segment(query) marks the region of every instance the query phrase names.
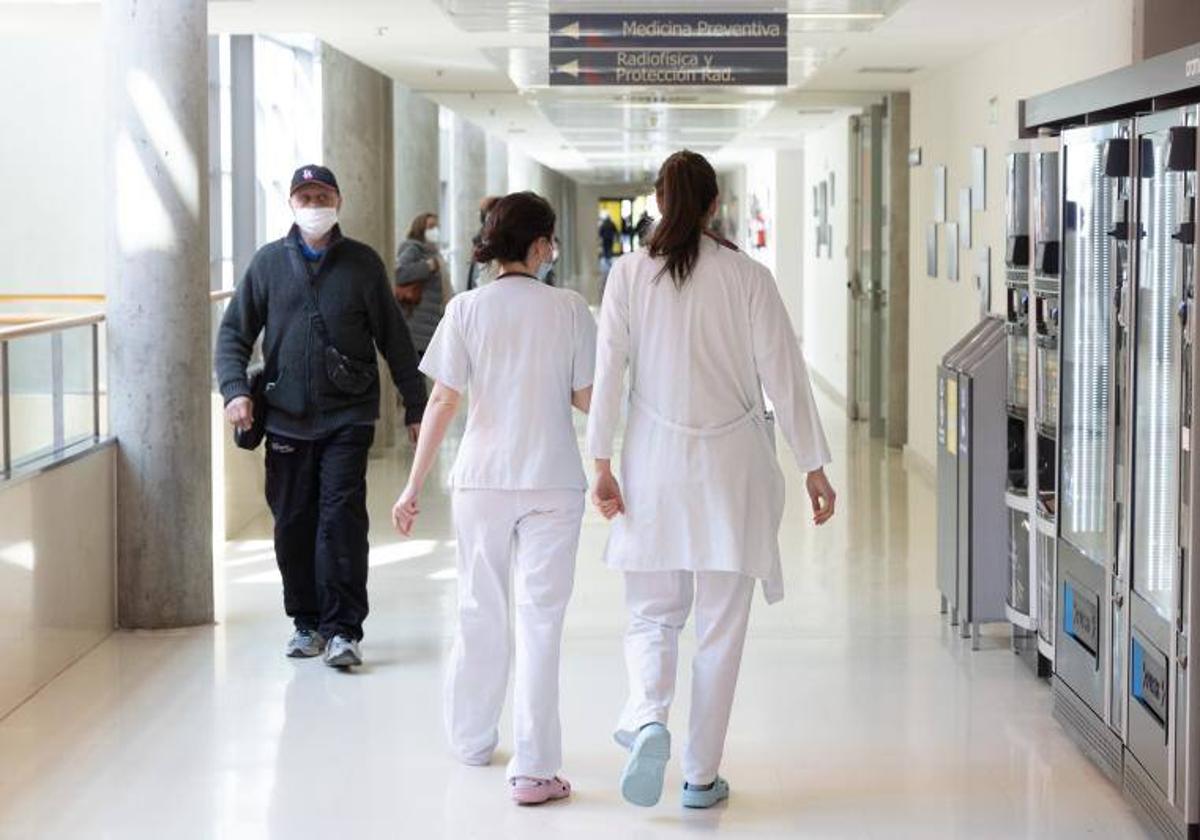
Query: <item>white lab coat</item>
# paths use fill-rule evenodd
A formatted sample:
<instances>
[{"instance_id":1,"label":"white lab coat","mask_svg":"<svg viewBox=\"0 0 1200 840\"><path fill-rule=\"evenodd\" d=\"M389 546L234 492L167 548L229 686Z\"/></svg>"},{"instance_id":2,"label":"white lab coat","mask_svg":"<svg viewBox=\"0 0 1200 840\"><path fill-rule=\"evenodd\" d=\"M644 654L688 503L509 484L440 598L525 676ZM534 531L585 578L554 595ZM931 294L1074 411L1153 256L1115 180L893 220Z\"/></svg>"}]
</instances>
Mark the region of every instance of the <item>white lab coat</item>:
<instances>
[{"instance_id":1,"label":"white lab coat","mask_svg":"<svg viewBox=\"0 0 1200 840\"><path fill-rule=\"evenodd\" d=\"M656 280L664 261L639 251L618 259L609 277L600 318L596 371L588 430L588 455L610 459L624 402L624 373L629 370L629 398L621 468L626 514L615 519L605 557L609 566L626 571L733 571L761 580L768 603L783 596L778 530L782 519L784 484L765 419L764 390L772 403L778 427L804 473L830 462L829 450L814 403L806 366L774 279L765 267L729 246L704 237L694 274L680 290L666 274Z\"/></svg>"}]
</instances>

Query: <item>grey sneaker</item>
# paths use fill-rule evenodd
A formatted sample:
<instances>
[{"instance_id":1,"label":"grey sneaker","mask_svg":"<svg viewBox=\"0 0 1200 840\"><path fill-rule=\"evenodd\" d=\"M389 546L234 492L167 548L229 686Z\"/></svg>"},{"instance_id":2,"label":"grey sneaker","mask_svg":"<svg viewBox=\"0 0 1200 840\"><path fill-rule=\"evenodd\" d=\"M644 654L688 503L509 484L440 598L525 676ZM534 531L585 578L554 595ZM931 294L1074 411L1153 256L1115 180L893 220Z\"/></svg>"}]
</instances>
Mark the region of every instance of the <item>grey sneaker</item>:
<instances>
[{"instance_id":1,"label":"grey sneaker","mask_svg":"<svg viewBox=\"0 0 1200 840\"><path fill-rule=\"evenodd\" d=\"M325 649L324 658L326 664L332 667L341 668L346 668L354 666L359 666L363 663L358 642L342 634L336 634L328 643Z\"/></svg>"},{"instance_id":2,"label":"grey sneaker","mask_svg":"<svg viewBox=\"0 0 1200 840\"><path fill-rule=\"evenodd\" d=\"M325 640L318 631L303 629L297 629L288 642L286 648L286 656L293 658L312 658L320 655L325 646Z\"/></svg>"}]
</instances>

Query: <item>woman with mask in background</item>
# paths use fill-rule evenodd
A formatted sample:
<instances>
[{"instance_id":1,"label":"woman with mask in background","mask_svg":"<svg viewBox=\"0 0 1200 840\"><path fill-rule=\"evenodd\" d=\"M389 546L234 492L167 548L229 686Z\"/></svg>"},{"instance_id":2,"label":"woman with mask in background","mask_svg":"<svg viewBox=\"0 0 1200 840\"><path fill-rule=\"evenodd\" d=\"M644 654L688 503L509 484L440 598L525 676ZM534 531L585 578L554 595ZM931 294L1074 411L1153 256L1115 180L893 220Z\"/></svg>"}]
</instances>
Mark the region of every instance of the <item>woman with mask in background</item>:
<instances>
[{"instance_id":1,"label":"woman with mask in background","mask_svg":"<svg viewBox=\"0 0 1200 840\"><path fill-rule=\"evenodd\" d=\"M510 638L510 575L515 585L514 751L507 771L512 797L518 804L535 804L568 797L571 785L558 776L562 761L558 696L559 651L565 610L573 588L574 567L587 486L573 424L572 409L589 410L595 349L595 323L585 300L575 293L540 282L553 257L554 212L545 200L528 191L500 198L488 214L474 260L495 265L498 276L492 283L454 297L425 353L420 369L435 382L408 483L393 509L394 524L407 537L420 511L418 498L464 392L470 394L467 423L450 478L457 545L458 623L448 671L444 716L452 749L465 764L488 765L498 742L498 723L505 699L512 645Z\"/></svg>"},{"instance_id":2,"label":"woman with mask in background","mask_svg":"<svg viewBox=\"0 0 1200 840\"><path fill-rule=\"evenodd\" d=\"M440 239L438 216L433 213L420 213L413 219L404 242L400 246L397 253L394 284L396 297L401 306L419 358L423 355L443 315L445 307L451 297L450 286L438 250Z\"/></svg>"},{"instance_id":3,"label":"woman with mask in background","mask_svg":"<svg viewBox=\"0 0 1200 840\"><path fill-rule=\"evenodd\" d=\"M688 736L682 760L684 807L707 808L729 797L729 784L718 775L742 655L755 580L761 580L768 603L783 597L778 532L782 517L784 483L765 410L764 389L800 470L806 474L815 523L822 524L833 515L835 494L822 469L829 456L800 348L773 277L765 267L705 231L717 208L718 186L714 170L702 156L685 150L669 157L660 170L655 187L661 218L648 237L648 247L618 259L610 273L601 311L593 408L588 427L588 449L596 464L595 502L604 517L615 520L606 552L607 564L623 572L630 621L625 645L630 694L614 737L631 752L621 782L622 795L634 805L649 806L659 802L672 739L666 726L675 685L679 635L694 605L697 645L692 664L692 698ZM621 415L626 368L630 386L621 468L623 489L611 471L614 438Z\"/></svg>"}]
</instances>

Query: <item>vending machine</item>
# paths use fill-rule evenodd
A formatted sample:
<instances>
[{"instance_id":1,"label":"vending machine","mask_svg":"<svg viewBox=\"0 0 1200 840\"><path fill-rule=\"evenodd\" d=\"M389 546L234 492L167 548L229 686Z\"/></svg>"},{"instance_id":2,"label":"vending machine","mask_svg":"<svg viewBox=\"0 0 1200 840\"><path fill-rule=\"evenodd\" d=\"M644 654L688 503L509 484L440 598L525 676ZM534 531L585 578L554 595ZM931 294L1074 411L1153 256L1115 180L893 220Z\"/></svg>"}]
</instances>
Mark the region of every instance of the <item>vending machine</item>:
<instances>
[{"instance_id":1,"label":"vending machine","mask_svg":"<svg viewBox=\"0 0 1200 840\"><path fill-rule=\"evenodd\" d=\"M1125 672L1123 589L1127 576L1125 558L1118 549L1128 511L1121 501L1126 480L1124 447L1120 446L1124 424L1126 381L1128 259L1128 211L1131 121L1124 120L1064 130L1060 153L1062 204L1059 459L1055 666L1055 714L1113 779L1121 779L1123 718L1120 692Z\"/></svg>"},{"instance_id":2,"label":"vending machine","mask_svg":"<svg viewBox=\"0 0 1200 840\"><path fill-rule=\"evenodd\" d=\"M1006 225L1005 270L1007 358L1006 420L1008 463L1005 503L1008 528L1008 588L1005 607L1006 616L1012 627L1013 650L1021 654L1037 630L1036 543L1034 536L1034 511L1036 496L1035 458L1032 444L1034 371L1032 365L1031 343L1030 206L1030 149L1028 141L1017 141L1006 155L1005 221Z\"/></svg>"},{"instance_id":3,"label":"vending machine","mask_svg":"<svg viewBox=\"0 0 1200 840\"><path fill-rule=\"evenodd\" d=\"M1056 570L1057 454L1059 384L1059 344L1061 237L1060 151L1058 138L1048 137L1031 141L1031 214L1032 218L1030 343L1032 348L1031 368L1033 381L1032 420L1029 436L1033 533L1033 580L1039 674L1049 677L1054 659Z\"/></svg>"},{"instance_id":4,"label":"vending machine","mask_svg":"<svg viewBox=\"0 0 1200 840\"><path fill-rule=\"evenodd\" d=\"M1191 625L1197 606L1197 576L1191 563L1196 549L1193 495L1200 487L1190 439L1197 398L1193 386L1197 341L1193 309L1196 282L1195 227L1197 212L1197 127L1200 107L1192 105L1137 118L1135 123L1132 250L1134 284L1127 299L1133 306L1132 327L1131 405L1128 414L1129 481L1125 575L1114 577L1114 618L1125 632L1113 635L1127 666L1113 678L1114 719L1125 721L1125 787L1167 836L1183 836L1187 816L1200 817L1200 758L1197 754L1197 664L1188 669L1198 635Z\"/></svg>"}]
</instances>

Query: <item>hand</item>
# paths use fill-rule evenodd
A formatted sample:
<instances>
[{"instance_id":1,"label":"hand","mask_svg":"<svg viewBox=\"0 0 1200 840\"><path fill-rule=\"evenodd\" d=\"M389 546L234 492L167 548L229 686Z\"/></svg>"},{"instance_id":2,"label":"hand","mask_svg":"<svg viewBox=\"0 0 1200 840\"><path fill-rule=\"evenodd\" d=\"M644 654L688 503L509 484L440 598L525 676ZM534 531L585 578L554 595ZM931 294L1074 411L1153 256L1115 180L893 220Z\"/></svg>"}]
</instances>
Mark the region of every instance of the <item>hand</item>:
<instances>
[{"instance_id":1,"label":"hand","mask_svg":"<svg viewBox=\"0 0 1200 840\"><path fill-rule=\"evenodd\" d=\"M621 491L619 484L611 472L601 472L597 477L592 497L593 503L597 509L606 520L611 520L617 515L626 512Z\"/></svg>"},{"instance_id":2,"label":"hand","mask_svg":"<svg viewBox=\"0 0 1200 840\"><path fill-rule=\"evenodd\" d=\"M253 425L253 404L251 398L244 396L240 396L230 401L225 408L225 415L228 422L236 429L247 432Z\"/></svg>"},{"instance_id":3,"label":"hand","mask_svg":"<svg viewBox=\"0 0 1200 840\"><path fill-rule=\"evenodd\" d=\"M406 487L396 502L392 510L392 519L394 526L399 533L406 537L411 535L416 519L420 512L418 498L418 492L410 486Z\"/></svg>"},{"instance_id":4,"label":"hand","mask_svg":"<svg viewBox=\"0 0 1200 840\"><path fill-rule=\"evenodd\" d=\"M417 423L407 425L408 438L410 443L415 446L418 442L421 425L419 422Z\"/></svg>"},{"instance_id":5,"label":"hand","mask_svg":"<svg viewBox=\"0 0 1200 840\"><path fill-rule=\"evenodd\" d=\"M822 467L807 473L806 488L811 501L814 517L813 521L818 527L831 519L835 511L836 494Z\"/></svg>"},{"instance_id":6,"label":"hand","mask_svg":"<svg viewBox=\"0 0 1200 840\"><path fill-rule=\"evenodd\" d=\"M437 259L431 257L426 260L426 262L430 270L431 271L436 272L438 269Z\"/></svg>"}]
</instances>

